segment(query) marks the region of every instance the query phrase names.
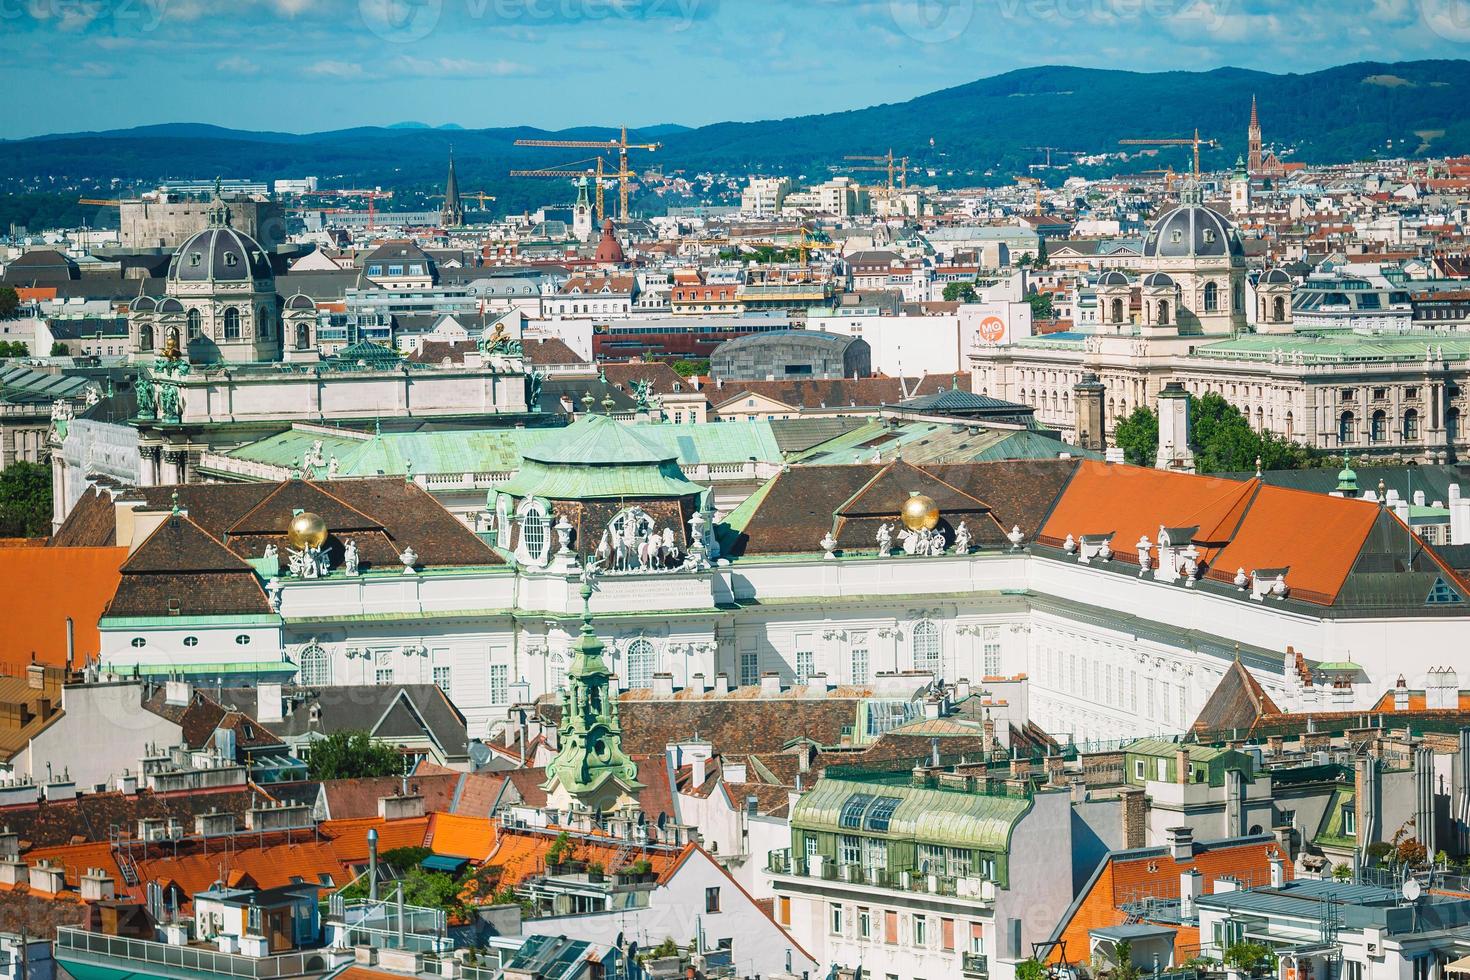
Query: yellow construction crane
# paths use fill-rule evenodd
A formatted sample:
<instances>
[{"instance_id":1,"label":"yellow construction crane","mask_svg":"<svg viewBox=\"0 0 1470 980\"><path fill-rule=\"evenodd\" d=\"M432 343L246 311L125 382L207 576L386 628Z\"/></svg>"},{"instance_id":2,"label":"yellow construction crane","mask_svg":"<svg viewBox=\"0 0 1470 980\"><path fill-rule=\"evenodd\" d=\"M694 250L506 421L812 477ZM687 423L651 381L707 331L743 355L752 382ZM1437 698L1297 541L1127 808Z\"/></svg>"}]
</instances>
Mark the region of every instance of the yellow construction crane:
<instances>
[{"instance_id":1,"label":"yellow construction crane","mask_svg":"<svg viewBox=\"0 0 1470 980\"><path fill-rule=\"evenodd\" d=\"M120 207L122 201L117 200L86 198L79 198L79 204L92 206L105 207Z\"/></svg>"},{"instance_id":2,"label":"yellow construction crane","mask_svg":"<svg viewBox=\"0 0 1470 980\"><path fill-rule=\"evenodd\" d=\"M517 139L514 146L566 148L589 148L603 150L616 150L618 154L618 172L606 176L617 177L619 184L619 220L627 221L628 215L629 180L636 176L628 169L628 151L633 149L655 151L663 146L660 142L646 143L629 143L626 124L620 128L620 137L615 140L593 141ZM599 221L602 221L602 210L599 203ZM599 185L599 197L602 192Z\"/></svg>"},{"instance_id":3,"label":"yellow construction crane","mask_svg":"<svg viewBox=\"0 0 1470 980\"><path fill-rule=\"evenodd\" d=\"M1166 168L1141 171L1142 174L1159 175L1164 178L1166 193L1172 193L1174 181L1178 178L1178 174L1171 166Z\"/></svg>"},{"instance_id":4,"label":"yellow construction crane","mask_svg":"<svg viewBox=\"0 0 1470 980\"><path fill-rule=\"evenodd\" d=\"M798 249L801 263L804 267L809 264L809 252L813 250L830 250L839 248L837 244L829 241L819 241L813 237L809 228L804 225L801 228L801 238L798 244Z\"/></svg>"},{"instance_id":5,"label":"yellow construction crane","mask_svg":"<svg viewBox=\"0 0 1470 980\"><path fill-rule=\"evenodd\" d=\"M1038 178L1026 176L1019 176L1015 178L1018 185L1033 188L1035 194L1033 215L1040 217L1042 211L1042 190L1043 182Z\"/></svg>"},{"instance_id":6,"label":"yellow construction crane","mask_svg":"<svg viewBox=\"0 0 1470 980\"><path fill-rule=\"evenodd\" d=\"M894 190L896 174L899 181L899 187L903 189L907 188L908 156L896 158L891 149L884 155L848 155L843 158L847 161L865 161L868 165L844 165L843 169L855 171L885 172L887 176L887 189L890 193Z\"/></svg>"},{"instance_id":7,"label":"yellow construction crane","mask_svg":"<svg viewBox=\"0 0 1470 980\"><path fill-rule=\"evenodd\" d=\"M1212 139L1201 139L1197 127L1192 138L1129 139L1119 140L1119 145L1152 146L1190 146L1193 150L1193 175L1197 180L1200 175L1200 149L1201 145L1211 148L1218 148L1218 142Z\"/></svg>"},{"instance_id":8,"label":"yellow construction crane","mask_svg":"<svg viewBox=\"0 0 1470 980\"><path fill-rule=\"evenodd\" d=\"M478 202L482 211L484 210L484 206L487 201L496 201L498 197L484 192L461 192L459 196L463 199L472 199ZM445 199L446 195L440 194L428 195L428 199Z\"/></svg>"},{"instance_id":9,"label":"yellow construction crane","mask_svg":"<svg viewBox=\"0 0 1470 980\"><path fill-rule=\"evenodd\" d=\"M1084 151L1073 151L1051 146L1029 146L1024 149L1037 152L1045 152L1046 156L1046 162L1044 166L1049 169L1052 167L1051 157L1054 152L1060 155L1079 156Z\"/></svg>"},{"instance_id":10,"label":"yellow construction crane","mask_svg":"<svg viewBox=\"0 0 1470 980\"><path fill-rule=\"evenodd\" d=\"M585 170L559 169L510 170L511 177L553 178L564 178L579 179L592 176L595 187L595 210L599 224L605 220L604 205L604 181L611 178L628 179L637 175L627 171L610 172L604 171L604 162L600 156L594 159L596 165ZM590 159L586 161L577 161L567 167L573 167L580 163L593 161Z\"/></svg>"}]
</instances>

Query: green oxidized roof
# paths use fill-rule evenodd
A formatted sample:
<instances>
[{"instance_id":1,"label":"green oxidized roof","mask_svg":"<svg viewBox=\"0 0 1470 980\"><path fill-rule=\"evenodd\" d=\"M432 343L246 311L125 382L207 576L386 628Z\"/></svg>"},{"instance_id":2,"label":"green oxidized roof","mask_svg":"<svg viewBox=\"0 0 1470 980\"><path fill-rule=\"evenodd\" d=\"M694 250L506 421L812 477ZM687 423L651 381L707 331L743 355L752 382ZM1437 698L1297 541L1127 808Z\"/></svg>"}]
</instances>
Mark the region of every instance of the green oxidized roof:
<instances>
[{"instance_id":1,"label":"green oxidized roof","mask_svg":"<svg viewBox=\"0 0 1470 980\"><path fill-rule=\"evenodd\" d=\"M1244 334L1233 339L1205 345L1196 349L1194 357L1268 361L1280 354L1292 356L1300 353L1308 363L1326 361L1422 361L1430 348L1443 351L1446 360L1470 359L1470 336L1419 331L1399 334L1370 335L1344 329L1298 330L1291 335L1266 335Z\"/></svg>"},{"instance_id":2,"label":"green oxidized roof","mask_svg":"<svg viewBox=\"0 0 1470 980\"><path fill-rule=\"evenodd\" d=\"M705 488L686 479L673 451L644 438L626 426L604 416L589 414L525 452L519 472L499 489L512 496L564 500L637 497L676 497L705 494Z\"/></svg>"},{"instance_id":3,"label":"green oxidized roof","mask_svg":"<svg viewBox=\"0 0 1470 980\"><path fill-rule=\"evenodd\" d=\"M885 837L911 839L919 842L1000 852L1007 851L1012 831L1031 806L1030 799L1016 796L997 796L946 789L923 788L906 785L886 785L854 780L824 778L796 804L790 820L794 828L849 834L858 828L842 828L839 820L844 804L855 794L900 798L891 818Z\"/></svg>"}]
</instances>

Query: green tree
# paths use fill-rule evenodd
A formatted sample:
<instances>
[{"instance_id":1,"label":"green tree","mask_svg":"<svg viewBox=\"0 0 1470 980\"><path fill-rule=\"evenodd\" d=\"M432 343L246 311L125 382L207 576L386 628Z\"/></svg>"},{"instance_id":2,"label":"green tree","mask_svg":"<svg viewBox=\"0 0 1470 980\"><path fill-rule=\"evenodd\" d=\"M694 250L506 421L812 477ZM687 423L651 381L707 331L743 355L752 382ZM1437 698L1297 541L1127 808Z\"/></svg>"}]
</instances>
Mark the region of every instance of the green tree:
<instances>
[{"instance_id":1,"label":"green tree","mask_svg":"<svg viewBox=\"0 0 1470 980\"><path fill-rule=\"evenodd\" d=\"M18 317L20 308L20 301L17 291L12 287L0 287L0 320L6 320Z\"/></svg>"},{"instance_id":2,"label":"green tree","mask_svg":"<svg viewBox=\"0 0 1470 980\"><path fill-rule=\"evenodd\" d=\"M1153 410L1145 406L1140 406L1115 426L1114 444L1123 450L1126 462L1140 466L1151 466L1155 463L1158 445L1158 418Z\"/></svg>"},{"instance_id":3,"label":"green tree","mask_svg":"<svg viewBox=\"0 0 1470 980\"><path fill-rule=\"evenodd\" d=\"M1044 967L1036 958L1032 957L1018 963L1015 969L1016 980L1043 980L1046 972Z\"/></svg>"},{"instance_id":4,"label":"green tree","mask_svg":"<svg viewBox=\"0 0 1470 980\"><path fill-rule=\"evenodd\" d=\"M30 354L27 344L21 341L0 341L0 358L19 358L28 357Z\"/></svg>"},{"instance_id":5,"label":"green tree","mask_svg":"<svg viewBox=\"0 0 1470 980\"><path fill-rule=\"evenodd\" d=\"M49 534L52 514L52 485L50 468L46 465L18 460L0 472L0 536L15 537L40 537Z\"/></svg>"},{"instance_id":6,"label":"green tree","mask_svg":"<svg viewBox=\"0 0 1470 980\"><path fill-rule=\"evenodd\" d=\"M672 369L682 377L688 378L697 375L708 375L710 363L707 359L678 359L671 364Z\"/></svg>"},{"instance_id":7,"label":"green tree","mask_svg":"<svg viewBox=\"0 0 1470 980\"><path fill-rule=\"evenodd\" d=\"M410 869L417 866L433 853L429 848L421 847L406 846L389 850L382 854L382 860L401 872L405 872Z\"/></svg>"},{"instance_id":8,"label":"green tree","mask_svg":"<svg viewBox=\"0 0 1470 980\"><path fill-rule=\"evenodd\" d=\"M54 341L50 349L50 357L63 357L69 355L69 349L65 343L61 341Z\"/></svg>"},{"instance_id":9,"label":"green tree","mask_svg":"<svg viewBox=\"0 0 1470 980\"><path fill-rule=\"evenodd\" d=\"M977 299L974 282L952 282L945 285L942 295L944 301L949 302L974 303Z\"/></svg>"},{"instance_id":10,"label":"green tree","mask_svg":"<svg viewBox=\"0 0 1470 980\"><path fill-rule=\"evenodd\" d=\"M1031 307L1034 319L1054 319L1056 315L1055 305L1052 294L1048 292L1038 292L1027 295L1027 301Z\"/></svg>"},{"instance_id":11,"label":"green tree","mask_svg":"<svg viewBox=\"0 0 1470 980\"><path fill-rule=\"evenodd\" d=\"M1047 266L1049 257L1046 239L1043 236L1039 241L1038 249L1034 263L1035 267L1039 268Z\"/></svg>"},{"instance_id":12,"label":"green tree","mask_svg":"<svg viewBox=\"0 0 1470 980\"><path fill-rule=\"evenodd\" d=\"M1131 952L1131 942L1123 940L1116 943L1115 948L1115 957L1116 967L1112 972L1112 980L1137 980L1141 972L1133 962Z\"/></svg>"},{"instance_id":13,"label":"green tree","mask_svg":"<svg viewBox=\"0 0 1470 980\"><path fill-rule=\"evenodd\" d=\"M310 743L308 766L310 778L318 780L390 776L402 773L404 766L404 757L389 745L376 740L365 730L342 730Z\"/></svg>"}]
</instances>

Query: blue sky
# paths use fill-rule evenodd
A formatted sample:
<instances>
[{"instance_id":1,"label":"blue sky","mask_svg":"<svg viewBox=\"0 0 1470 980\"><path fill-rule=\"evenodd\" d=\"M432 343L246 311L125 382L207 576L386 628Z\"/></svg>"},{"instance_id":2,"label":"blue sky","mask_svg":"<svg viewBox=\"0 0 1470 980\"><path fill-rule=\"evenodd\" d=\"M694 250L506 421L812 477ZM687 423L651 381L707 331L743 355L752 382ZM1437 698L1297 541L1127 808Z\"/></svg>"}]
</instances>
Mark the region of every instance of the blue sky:
<instances>
[{"instance_id":1,"label":"blue sky","mask_svg":"<svg viewBox=\"0 0 1470 980\"><path fill-rule=\"evenodd\" d=\"M0 137L183 121L300 132L410 120L467 126L685 123L791 116L893 101L1019 67L1057 63L1147 70L1212 68L1227 64L1276 71L1307 71L1346 61L1462 57L1470 50L1470 0L724 0L0 0L0 56L9 69L0 109Z\"/></svg>"}]
</instances>

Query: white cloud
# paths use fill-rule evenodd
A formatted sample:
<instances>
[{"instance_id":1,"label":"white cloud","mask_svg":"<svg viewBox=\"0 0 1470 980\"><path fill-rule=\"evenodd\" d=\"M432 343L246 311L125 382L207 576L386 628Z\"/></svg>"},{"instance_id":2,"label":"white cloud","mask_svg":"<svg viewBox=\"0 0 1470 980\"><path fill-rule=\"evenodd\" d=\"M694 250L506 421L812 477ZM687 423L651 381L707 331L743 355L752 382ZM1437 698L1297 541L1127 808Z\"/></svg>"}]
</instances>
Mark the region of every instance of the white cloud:
<instances>
[{"instance_id":1,"label":"white cloud","mask_svg":"<svg viewBox=\"0 0 1470 980\"><path fill-rule=\"evenodd\" d=\"M422 58L402 54L389 63L388 70L390 74L429 78L476 78L503 77L534 74L534 68L529 65L505 59L486 61L448 57Z\"/></svg>"},{"instance_id":2,"label":"white cloud","mask_svg":"<svg viewBox=\"0 0 1470 980\"><path fill-rule=\"evenodd\" d=\"M216 68L222 72L234 75L254 76L258 74L261 70L260 66L246 57L236 55L222 59L216 64Z\"/></svg>"},{"instance_id":3,"label":"white cloud","mask_svg":"<svg viewBox=\"0 0 1470 980\"><path fill-rule=\"evenodd\" d=\"M360 64L330 59L315 62L304 69L304 73L313 77L343 80L358 80L367 78L368 74Z\"/></svg>"}]
</instances>

